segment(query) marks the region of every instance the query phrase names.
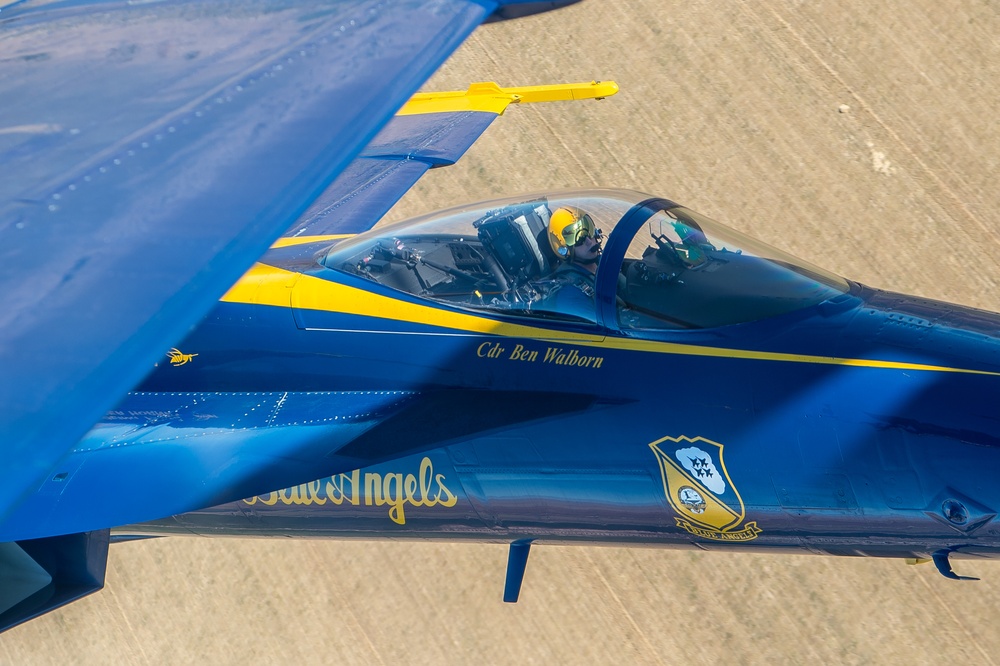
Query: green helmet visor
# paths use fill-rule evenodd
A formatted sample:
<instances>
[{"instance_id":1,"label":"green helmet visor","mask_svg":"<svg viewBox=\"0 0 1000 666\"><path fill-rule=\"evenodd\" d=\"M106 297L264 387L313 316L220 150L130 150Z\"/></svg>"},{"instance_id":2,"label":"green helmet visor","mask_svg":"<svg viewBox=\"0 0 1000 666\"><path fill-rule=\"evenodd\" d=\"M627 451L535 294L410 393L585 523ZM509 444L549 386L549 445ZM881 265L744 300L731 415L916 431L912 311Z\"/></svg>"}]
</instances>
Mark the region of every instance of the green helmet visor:
<instances>
[{"instance_id":1,"label":"green helmet visor","mask_svg":"<svg viewBox=\"0 0 1000 666\"><path fill-rule=\"evenodd\" d=\"M563 228L562 233L564 239L568 247L573 247L579 244L589 237L594 238L596 235L594 223L590 215L585 213L575 221Z\"/></svg>"}]
</instances>

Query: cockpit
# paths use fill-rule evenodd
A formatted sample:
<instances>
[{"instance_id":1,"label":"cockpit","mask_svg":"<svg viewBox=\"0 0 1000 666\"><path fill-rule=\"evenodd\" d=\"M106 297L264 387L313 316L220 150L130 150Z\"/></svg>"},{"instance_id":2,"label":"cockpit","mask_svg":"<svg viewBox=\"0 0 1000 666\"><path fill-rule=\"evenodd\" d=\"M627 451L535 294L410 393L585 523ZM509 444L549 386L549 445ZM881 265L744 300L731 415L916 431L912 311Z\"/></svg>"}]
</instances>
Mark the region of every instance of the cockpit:
<instances>
[{"instance_id":1,"label":"cockpit","mask_svg":"<svg viewBox=\"0 0 1000 666\"><path fill-rule=\"evenodd\" d=\"M843 279L754 240L675 203L628 190L578 190L505 199L449 209L363 234L332 248L321 262L327 267L423 298L461 308L509 316L553 320L628 330L712 328L757 320L812 306L845 293L850 287ZM587 241L599 254L599 261L579 262L553 238L553 225L567 209L589 218L570 243Z\"/></svg>"}]
</instances>

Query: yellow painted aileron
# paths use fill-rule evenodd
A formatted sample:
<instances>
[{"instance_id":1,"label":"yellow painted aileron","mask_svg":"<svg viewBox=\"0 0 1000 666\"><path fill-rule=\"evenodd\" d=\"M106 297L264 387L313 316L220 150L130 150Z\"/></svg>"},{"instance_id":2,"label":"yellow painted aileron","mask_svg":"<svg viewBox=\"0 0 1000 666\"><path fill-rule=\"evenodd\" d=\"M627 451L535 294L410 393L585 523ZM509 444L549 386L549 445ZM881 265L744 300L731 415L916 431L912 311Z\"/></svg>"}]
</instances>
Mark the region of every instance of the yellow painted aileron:
<instances>
[{"instance_id":1,"label":"yellow painted aileron","mask_svg":"<svg viewBox=\"0 0 1000 666\"><path fill-rule=\"evenodd\" d=\"M493 82L472 83L467 90L415 94L396 115L473 111L489 112L501 115L509 104L557 101L570 101L588 99L601 99L616 94L619 89L614 81L592 82L504 88Z\"/></svg>"},{"instance_id":2,"label":"yellow painted aileron","mask_svg":"<svg viewBox=\"0 0 1000 666\"><path fill-rule=\"evenodd\" d=\"M305 236L291 237L284 237L277 240L271 245L271 249L275 249L310 243L327 241L332 240L339 240L352 237L355 234L330 234L326 235Z\"/></svg>"}]
</instances>

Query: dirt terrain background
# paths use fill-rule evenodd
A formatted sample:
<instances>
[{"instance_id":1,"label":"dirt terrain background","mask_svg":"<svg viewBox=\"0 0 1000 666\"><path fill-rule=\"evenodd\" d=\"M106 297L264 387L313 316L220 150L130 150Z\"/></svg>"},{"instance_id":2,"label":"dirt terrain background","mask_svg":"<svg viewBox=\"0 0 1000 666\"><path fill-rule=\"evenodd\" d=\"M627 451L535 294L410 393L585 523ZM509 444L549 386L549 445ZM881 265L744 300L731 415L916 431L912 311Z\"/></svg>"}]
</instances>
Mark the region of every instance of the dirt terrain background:
<instances>
[{"instance_id":1,"label":"dirt terrain background","mask_svg":"<svg viewBox=\"0 0 1000 666\"><path fill-rule=\"evenodd\" d=\"M455 89L481 79L519 85L614 78L623 91L607 101L512 107L456 166L432 173L391 212L393 220L460 202L547 188L617 186L666 196L808 260L865 283L996 310L1000 273L1000 122L1000 5L989 0L788 1L631 0L627 3L589 1L557 13L480 29L426 89ZM958 561L957 570L985 579L977 584L947 581L930 566L909 567L898 561L547 546L533 549L520 604L501 604L506 548L476 545L163 539L112 547L105 591L0 636L0 664L296 663L300 664L593 663L997 663L1000 659L1000 564Z\"/></svg>"}]
</instances>

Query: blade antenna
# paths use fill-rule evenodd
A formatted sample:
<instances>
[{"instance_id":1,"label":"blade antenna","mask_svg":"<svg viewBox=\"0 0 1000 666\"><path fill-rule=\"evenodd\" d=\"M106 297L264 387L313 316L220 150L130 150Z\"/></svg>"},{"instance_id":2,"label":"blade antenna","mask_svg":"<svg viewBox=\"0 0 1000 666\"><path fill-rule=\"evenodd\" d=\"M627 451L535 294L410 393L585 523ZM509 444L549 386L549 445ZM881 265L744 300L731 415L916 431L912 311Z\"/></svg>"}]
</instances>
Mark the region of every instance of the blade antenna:
<instances>
[{"instance_id":1,"label":"blade antenna","mask_svg":"<svg viewBox=\"0 0 1000 666\"><path fill-rule=\"evenodd\" d=\"M530 552L531 540L521 540L510 543L503 600L506 603L517 603L526 567L527 560Z\"/></svg>"},{"instance_id":2,"label":"blade antenna","mask_svg":"<svg viewBox=\"0 0 1000 666\"><path fill-rule=\"evenodd\" d=\"M975 577L961 576L957 575L953 570L949 560L952 551L948 549L944 549L936 551L932 554L932 558L935 565L940 573L947 578L954 580L981 580Z\"/></svg>"}]
</instances>

